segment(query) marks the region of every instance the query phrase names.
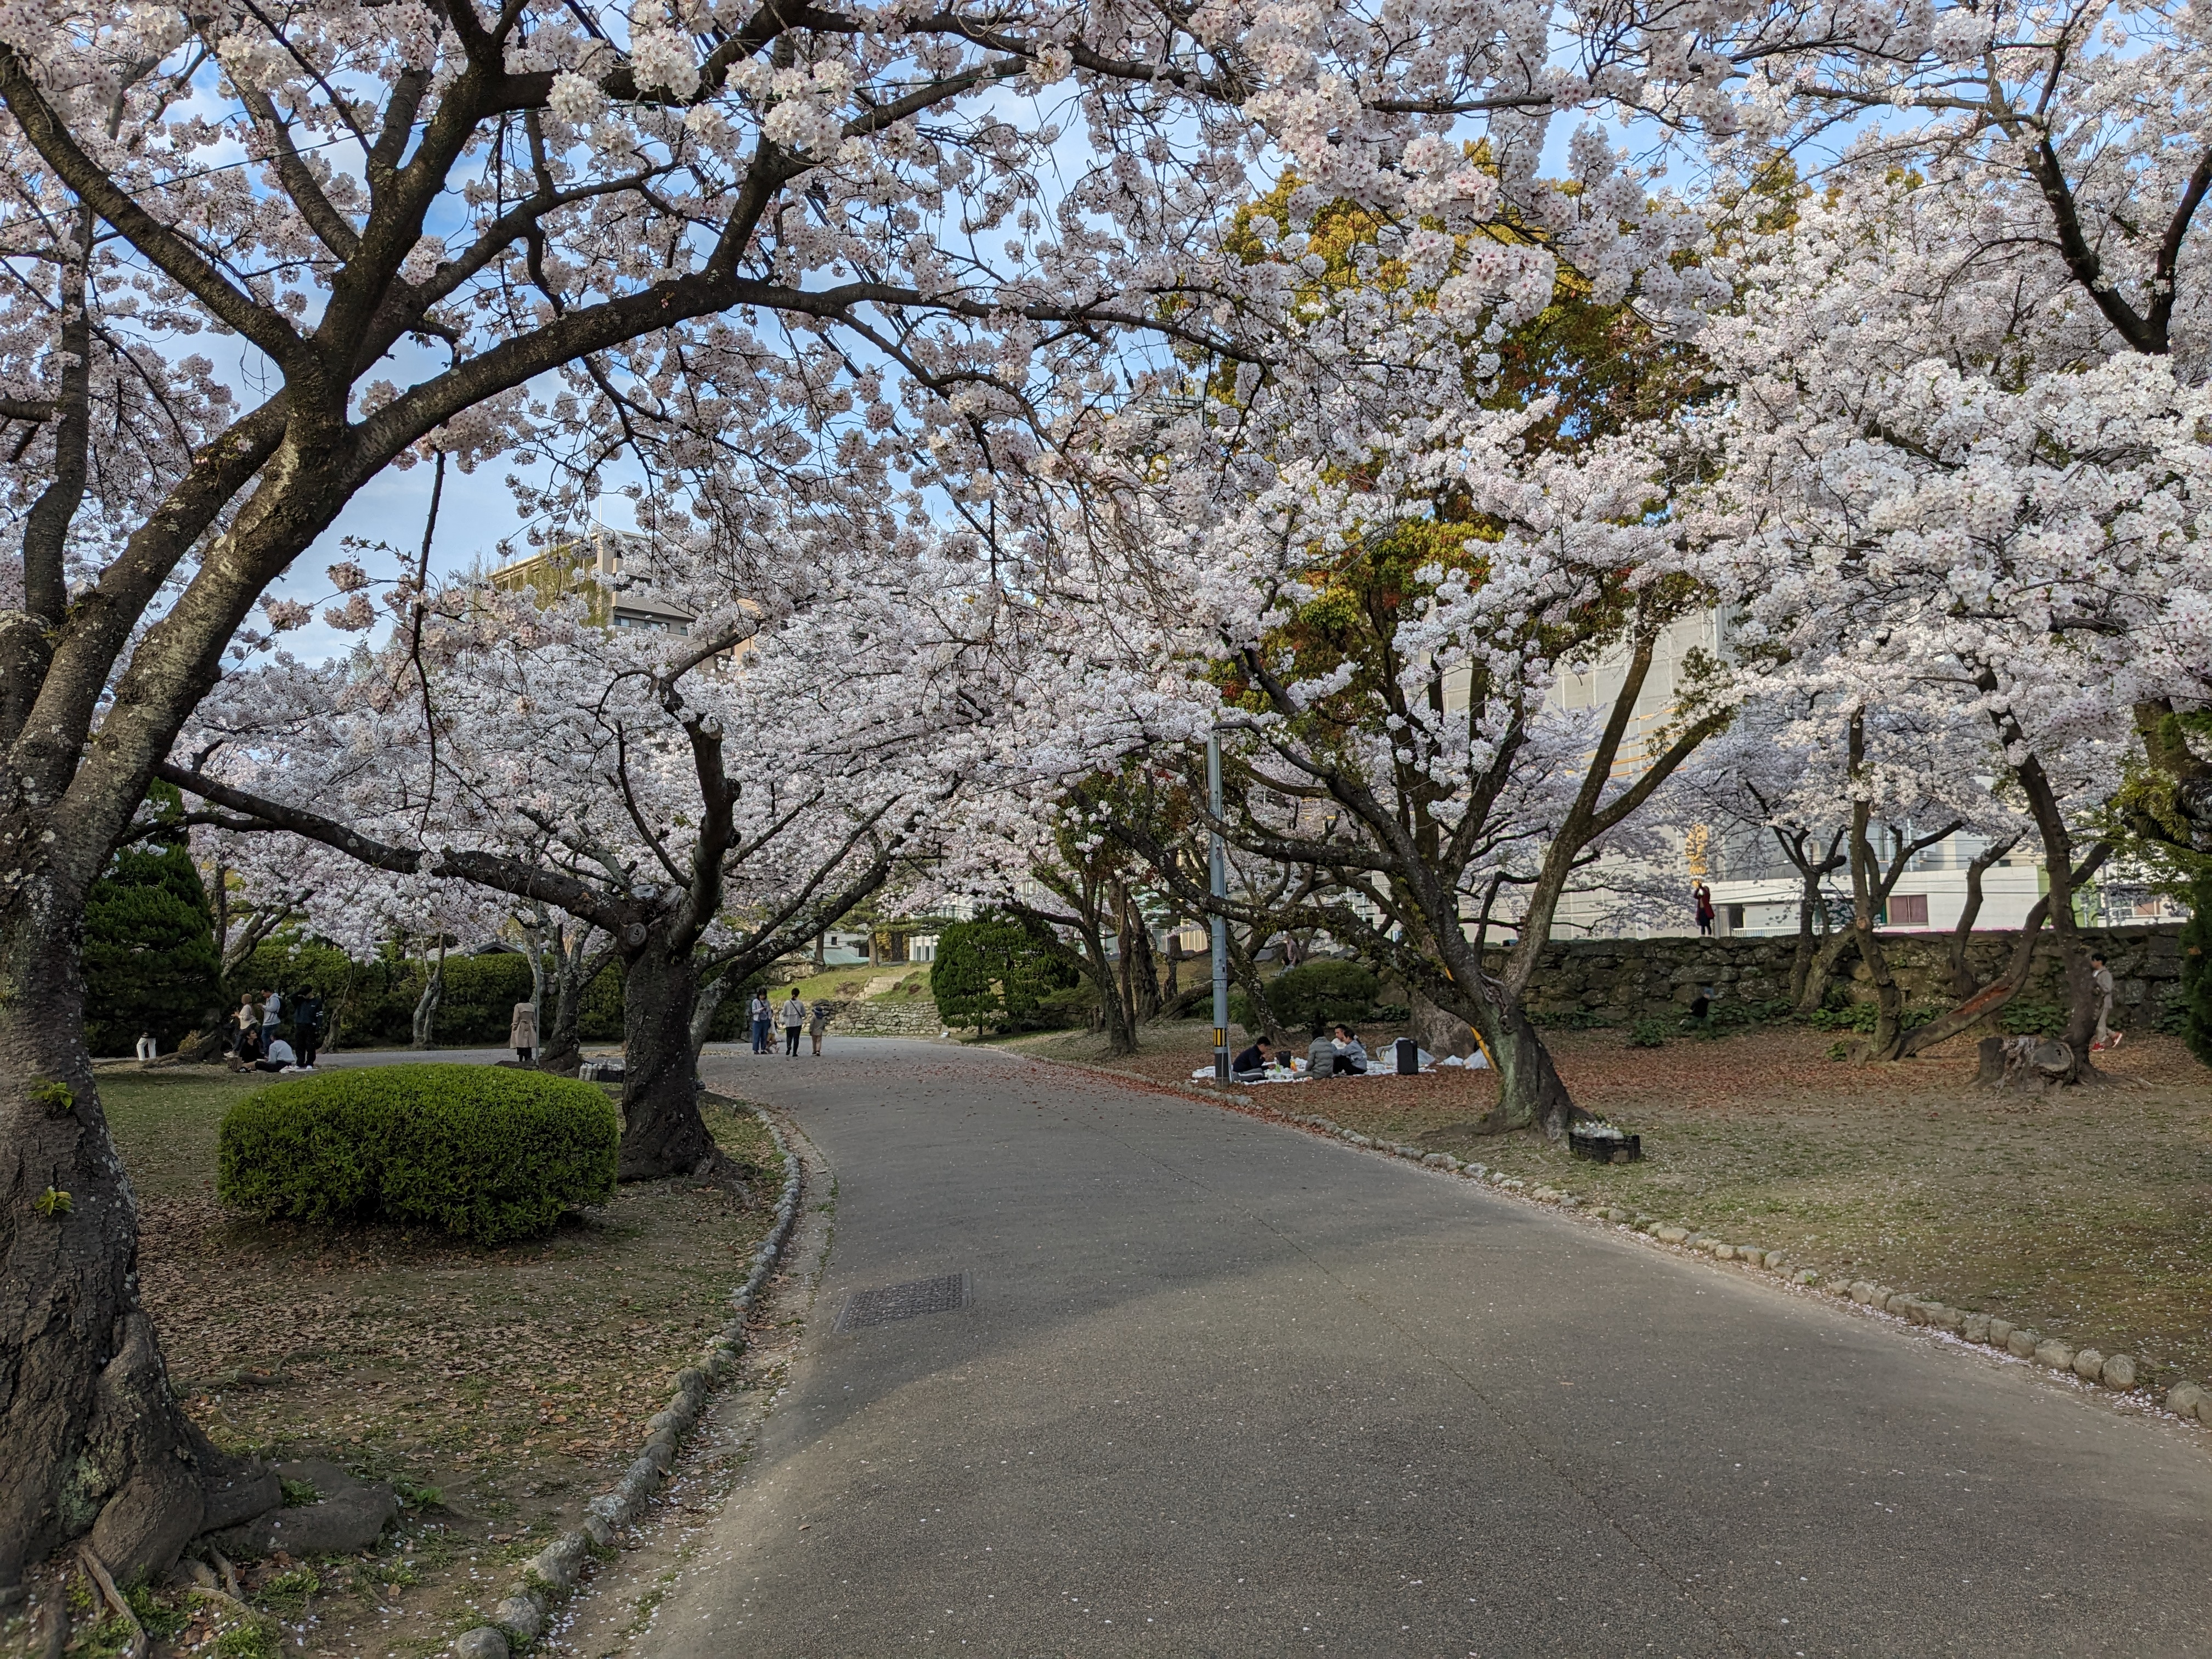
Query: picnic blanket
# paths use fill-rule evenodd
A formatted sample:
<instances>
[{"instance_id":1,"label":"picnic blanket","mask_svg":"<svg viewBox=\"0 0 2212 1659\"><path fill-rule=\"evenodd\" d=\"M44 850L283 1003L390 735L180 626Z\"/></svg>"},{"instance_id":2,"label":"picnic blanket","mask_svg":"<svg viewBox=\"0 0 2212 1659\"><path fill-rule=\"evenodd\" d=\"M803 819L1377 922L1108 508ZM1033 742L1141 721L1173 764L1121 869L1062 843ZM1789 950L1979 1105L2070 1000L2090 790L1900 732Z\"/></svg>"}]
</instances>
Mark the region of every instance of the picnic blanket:
<instances>
[{"instance_id":1,"label":"picnic blanket","mask_svg":"<svg viewBox=\"0 0 2212 1659\"><path fill-rule=\"evenodd\" d=\"M1440 1067L1461 1067L1475 1070L1488 1069L1488 1060L1480 1052L1463 1059L1449 1055L1439 1060L1421 1050L1419 1075L1431 1075ZM1274 1084L1305 1083L1313 1080L1310 1073L1302 1069L1294 1072L1273 1069L1261 1074L1237 1076L1234 1080L1249 1086ZM1367 1072L1333 1074L1331 1081L1403 1076L1384 1058L1371 1059ZM1211 1081L1216 1074L1211 1065L1193 1071L1192 1080ZM1387 1048L1382 1051L1387 1057L1390 1051Z\"/></svg>"}]
</instances>

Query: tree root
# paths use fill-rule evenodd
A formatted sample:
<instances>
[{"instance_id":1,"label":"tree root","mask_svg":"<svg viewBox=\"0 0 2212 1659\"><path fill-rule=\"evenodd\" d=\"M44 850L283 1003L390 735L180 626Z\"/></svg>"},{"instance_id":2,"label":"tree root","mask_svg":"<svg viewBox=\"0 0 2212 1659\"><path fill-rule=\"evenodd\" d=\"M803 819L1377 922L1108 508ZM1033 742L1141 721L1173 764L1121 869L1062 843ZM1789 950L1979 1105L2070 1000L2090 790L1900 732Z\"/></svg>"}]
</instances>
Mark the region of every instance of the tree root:
<instances>
[{"instance_id":1,"label":"tree root","mask_svg":"<svg viewBox=\"0 0 2212 1659\"><path fill-rule=\"evenodd\" d=\"M114 1613L128 1622L131 1634L125 1650L129 1659L144 1659L148 1646L148 1637L134 1610L118 1591L110 1573L88 1545L80 1544L77 1553L80 1563Z\"/></svg>"}]
</instances>

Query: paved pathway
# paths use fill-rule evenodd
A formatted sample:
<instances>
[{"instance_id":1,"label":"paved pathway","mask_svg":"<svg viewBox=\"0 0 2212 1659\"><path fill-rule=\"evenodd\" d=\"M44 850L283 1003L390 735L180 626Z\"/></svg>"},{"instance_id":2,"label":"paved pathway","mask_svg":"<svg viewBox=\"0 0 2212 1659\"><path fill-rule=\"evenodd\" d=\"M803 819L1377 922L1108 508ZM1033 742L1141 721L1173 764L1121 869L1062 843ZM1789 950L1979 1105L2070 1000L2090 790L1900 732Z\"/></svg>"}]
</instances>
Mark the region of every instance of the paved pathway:
<instances>
[{"instance_id":1,"label":"paved pathway","mask_svg":"<svg viewBox=\"0 0 2212 1659\"><path fill-rule=\"evenodd\" d=\"M2034 1375L1449 1179L1232 1115L995 1054L845 1038L822 1060L715 1060L715 1084L787 1107L836 1167L836 1237L814 1328L750 1471L672 1589L640 1650L662 1659L949 1652L999 1655L1596 1655L2212 1654L2212 1455L2186 1431L2088 1402ZM968 1307L838 1334L831 1322L847 1293L962 1272L973 1284Z\"/></svg>"}]
</instances>

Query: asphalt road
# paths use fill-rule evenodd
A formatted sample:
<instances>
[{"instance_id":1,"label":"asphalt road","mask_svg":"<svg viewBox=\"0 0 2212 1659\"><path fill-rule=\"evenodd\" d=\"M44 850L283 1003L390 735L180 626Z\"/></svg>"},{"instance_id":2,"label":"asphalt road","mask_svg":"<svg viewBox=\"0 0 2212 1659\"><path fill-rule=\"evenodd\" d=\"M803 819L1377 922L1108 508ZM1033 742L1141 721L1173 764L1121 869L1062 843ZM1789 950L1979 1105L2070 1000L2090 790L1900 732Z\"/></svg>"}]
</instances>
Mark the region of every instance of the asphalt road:
<instances>
[{"instance_id":1,"label":"asphalt road","mask_svg":"<svg viewBox=\"0 0 2212 1659\"><path fill-rule=\"evenodd\" d=\"M836 1168L835 1239L813 1328L747 1474L674 1583L638 1650L661 1659L969 1651L990 1655L1634 1655L2212 1654L2212 1457L2189 1430L2120 1412L2029 1371L1413 1167L1233 1115L992 1053L845 1038L824 1059L711 1060L716 1085L787 1107ZM841 1332L832 1323L849 1293L965 1273L967 1306Z\"/></svg>"}]
</instances>

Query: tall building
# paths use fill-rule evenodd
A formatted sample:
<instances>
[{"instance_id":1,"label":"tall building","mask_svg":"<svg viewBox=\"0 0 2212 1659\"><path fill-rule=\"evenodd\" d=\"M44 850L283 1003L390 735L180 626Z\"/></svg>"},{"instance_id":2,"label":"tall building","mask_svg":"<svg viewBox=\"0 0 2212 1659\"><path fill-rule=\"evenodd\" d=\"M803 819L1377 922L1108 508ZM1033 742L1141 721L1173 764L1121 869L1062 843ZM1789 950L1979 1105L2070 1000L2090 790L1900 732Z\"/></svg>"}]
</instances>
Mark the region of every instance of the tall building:
<instances>
[{"instance_id":1,"label":"tall building","mask_svg":"<svg viewBox=\"0 0 2212 1659\"><path fill-rule=\"evenodd\" d=\"M688 611L653 598L649 575L623 569L626 550L637 565L646 540L640 534L594 526L586 535L556 544L541 552L495 567L485 579L490 586L502 591L531 592L542 606L574 594L584 594L592 619L608 627L687 633L695 617Z\"/></svg>"}]
</instances>

